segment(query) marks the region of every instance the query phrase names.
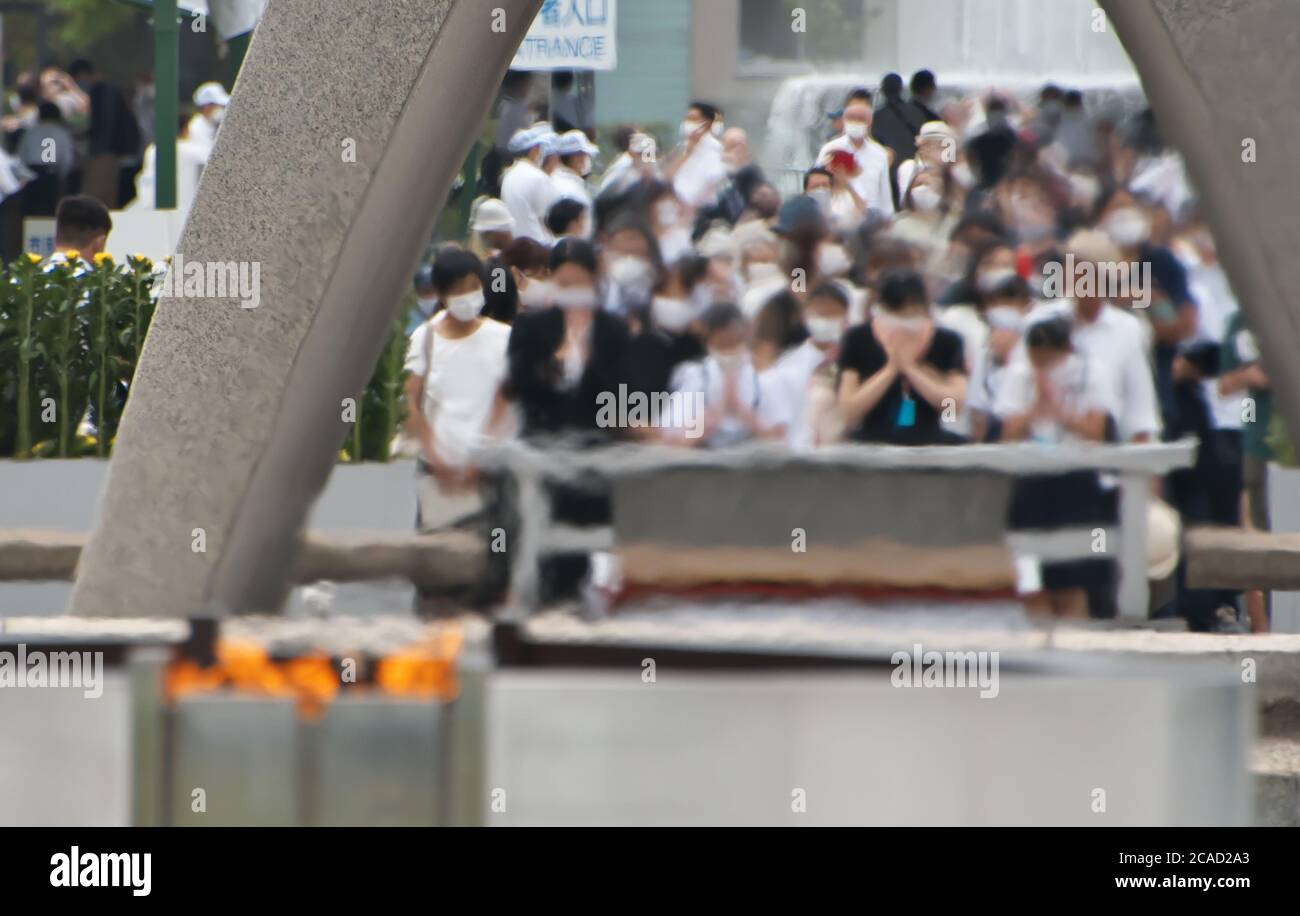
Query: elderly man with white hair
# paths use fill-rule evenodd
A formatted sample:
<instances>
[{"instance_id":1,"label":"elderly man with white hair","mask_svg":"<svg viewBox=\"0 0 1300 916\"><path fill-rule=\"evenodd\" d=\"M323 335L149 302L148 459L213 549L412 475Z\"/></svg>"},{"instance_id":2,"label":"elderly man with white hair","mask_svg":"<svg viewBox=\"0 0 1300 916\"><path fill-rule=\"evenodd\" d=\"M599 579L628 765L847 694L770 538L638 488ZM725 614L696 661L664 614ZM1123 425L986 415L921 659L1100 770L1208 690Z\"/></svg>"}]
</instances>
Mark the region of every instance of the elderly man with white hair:
<instances>
[{"instance_id":1,"label":"elderly man with white hair","mask_svg":"<svg viewBox=\"0 0 1300 916\"><path fill-rule=\"evenodd\" d=\"M501 187L501 199L515 222L515 238L529 238L548 246L555 240L545 225L546 213L559 196L555 184L541 166L547 148L554 145L556 138L549 125L536 125L516 132L509 141L508 151L518 158L504 174Z\"/></svg>"}]
</instances>

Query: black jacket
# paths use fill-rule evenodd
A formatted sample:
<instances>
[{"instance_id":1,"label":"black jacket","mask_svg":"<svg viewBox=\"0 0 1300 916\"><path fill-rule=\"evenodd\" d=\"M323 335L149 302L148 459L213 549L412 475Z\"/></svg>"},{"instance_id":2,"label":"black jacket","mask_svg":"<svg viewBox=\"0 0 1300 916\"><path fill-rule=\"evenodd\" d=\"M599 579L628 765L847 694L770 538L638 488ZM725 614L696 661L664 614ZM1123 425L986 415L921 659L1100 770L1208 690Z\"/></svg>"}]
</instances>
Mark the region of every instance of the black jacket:
<instances>
[{"instance_id":1,"label":"black jacket","mask_svg":"<svg viewBox=\"0 0 1300 916\"><path fill-rule=\"evenodd\" d=\"M629 344L629 331L622 318L600 309L593 316L592 343L587 364L578 384L571 389L563 386L563 370L557 357L564 340L564 317L561 309L554 307L545 310L521 312L515 319L508 345L507 396L521 406L524 437L532 437L571 434L593 435L597 438L617 438L621 431L616 429L602 429L597 425L598 397L604 391L618 397L619 385L626 384L626 357Z\"/></svg>"}]
</instances>

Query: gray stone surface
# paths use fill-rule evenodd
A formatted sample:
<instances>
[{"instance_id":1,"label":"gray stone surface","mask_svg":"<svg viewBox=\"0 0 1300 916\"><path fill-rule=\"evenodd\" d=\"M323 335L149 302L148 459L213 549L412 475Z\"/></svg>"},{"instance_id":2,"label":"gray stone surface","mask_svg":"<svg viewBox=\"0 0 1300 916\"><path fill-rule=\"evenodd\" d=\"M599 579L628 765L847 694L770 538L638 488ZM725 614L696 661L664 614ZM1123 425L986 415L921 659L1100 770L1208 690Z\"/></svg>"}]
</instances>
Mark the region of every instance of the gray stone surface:
<instances>
[{"instance_id":1,"label":"gray stone surface","mask_svg":"<svg viewBox=\"0 0 1300 916\"><path fill-rule=\"evenodd\" d=\"M513 670L496 673L488 687L488 772L481 816L487 825L1033 825L1246 825L1251 821L1251 793L1247 765L1250 731L1244 688L1191 663L1156 665L1149 662L1001 672L999 696L982 700L974 689L911 689L891 687L889 667L860 674L709 674L659 669L655 683L643 682L641 665L607 672ZM1105 793L1105 812L1093 809L1098 788Z\"/></svg>"},{"instance_id":2,"label":"gray stone surface","mask_svg":"<svg viewBox=\"0 0 1300 916\"><path fill-rule=\"evenodd\" d=\"M619 479L614 486L615 526L621 541L707 546L790 547L793 528L804 529L808 547L852 545L876 535L910 546L949 546L1003 542L1012 478L985 472L917 472L872 473L846 468L793 466L777 470L685 469Z\"/></svg>"},{"instance_id":3,"label":"gray stone surface","mask_svg":"<svg viewBox=\"0 0 1300 916\"><path fill-rule=\"evenodd\" d=\"M119 434L102 510L71 598L72 612L90 616L177 616L275 608L284 600L286 561L310 503L323 487L345 432L341 403L361 390L379 354L401 292L503 72L541 0L378 0L276 0L259 25L233 94L233 100L178 249L187 262L246 261L260 264L260 306L244 310L232 299L164 298L154 319ZM505 9L505 32L492 32L493 9ZM191 550L195 528L205 529L206 552ZM356 162L345 161L346 141L355 141Z\"/></svg>"}]
</instances>

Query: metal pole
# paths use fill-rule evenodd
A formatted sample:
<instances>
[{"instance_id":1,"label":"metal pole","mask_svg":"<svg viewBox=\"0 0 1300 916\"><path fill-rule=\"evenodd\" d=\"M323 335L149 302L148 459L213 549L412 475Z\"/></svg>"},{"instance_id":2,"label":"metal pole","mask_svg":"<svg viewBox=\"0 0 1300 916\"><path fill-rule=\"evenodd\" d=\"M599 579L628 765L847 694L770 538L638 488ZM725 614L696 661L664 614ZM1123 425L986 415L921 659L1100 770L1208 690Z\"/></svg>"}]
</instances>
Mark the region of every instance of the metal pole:
<instances>
[{"instance_id":1,"label":"metal pole","mask_svg":"<svg viewBox=\"0 0 1300 916\"><path fill-rule=\"evenodd\" d=\"M177 203L176 174L176 149L178 102L178 57L179 31L176 0L156 0L154 7L154 65L155 111L154 137L156 157L155 207L160 210L176 208Z\"/></svg>"}]
</instances>

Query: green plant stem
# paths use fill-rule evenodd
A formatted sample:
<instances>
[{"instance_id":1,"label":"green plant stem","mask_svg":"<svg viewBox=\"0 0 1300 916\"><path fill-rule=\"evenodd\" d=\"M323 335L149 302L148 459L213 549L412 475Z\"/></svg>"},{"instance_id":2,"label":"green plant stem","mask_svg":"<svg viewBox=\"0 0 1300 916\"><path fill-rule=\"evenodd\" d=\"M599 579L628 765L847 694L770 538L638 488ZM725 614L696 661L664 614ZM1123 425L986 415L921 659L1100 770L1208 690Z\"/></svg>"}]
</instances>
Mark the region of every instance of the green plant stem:
<instances>
[{"instance_id":1,"label":"green plant stem","mask_svg":"<svg viewBox=\"0 0 1300 916\"><path fill-rule=\"evenodd\" d=\"M30 412L30 387L32 334L34 303L34 286L37 279L34 275L25 286L25 292L22 298L22 308L20 326L18 379L17 386L17 410L16 457L23 458L29 455L31 447Z\"/></svg>"},{"instance_id":2,"label":"green plant stem","mask_svg":"<svg viewBox=\"0 0 1300 916\"><path fill-rule=\"evenodd\" d=\"M106 453L106 442L108 434L106 408L106 377L108 370L107 341L108 334L107 323L108 303L107 272L101 267L100 278L100 292L97 319L98 327L96 345L97 375L96 410L96 453L98 457L104 457Z\"/></svg>"}]
</instances>

